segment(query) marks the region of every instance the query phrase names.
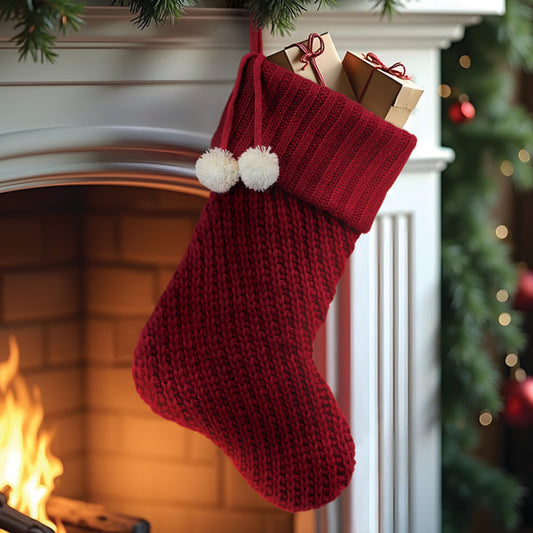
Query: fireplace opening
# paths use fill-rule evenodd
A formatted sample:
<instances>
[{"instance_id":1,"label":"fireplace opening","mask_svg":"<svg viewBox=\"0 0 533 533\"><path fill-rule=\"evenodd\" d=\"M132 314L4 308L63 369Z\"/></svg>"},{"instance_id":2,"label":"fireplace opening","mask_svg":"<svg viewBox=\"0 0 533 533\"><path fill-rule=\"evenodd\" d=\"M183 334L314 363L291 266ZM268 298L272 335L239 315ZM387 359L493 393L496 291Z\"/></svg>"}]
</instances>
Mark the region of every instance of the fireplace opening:
<instances>
[{"instance_id":1,"label":"fireplace opening","mask_svg":"<svg viewBox=\"0 0 533 533\"><path fill-rule=\"evenodd\" d=\"M109 511L147 519L155 533L245 531L249 533L283 533L293 531L293 516L270 505L251 490L226 457L203 436L157 417L136 395L130 373L132 355L138 334L185 252L206 198L165 190L115 186L69 186L0 193L0 363L9 360L9 336L17 338L20 354L20 372L29 384L40 388L44 413L43 430L54 432L50 451L62 461L64 473L56 479L53 495L102 504Z\"/></svg>"}]
</instances>

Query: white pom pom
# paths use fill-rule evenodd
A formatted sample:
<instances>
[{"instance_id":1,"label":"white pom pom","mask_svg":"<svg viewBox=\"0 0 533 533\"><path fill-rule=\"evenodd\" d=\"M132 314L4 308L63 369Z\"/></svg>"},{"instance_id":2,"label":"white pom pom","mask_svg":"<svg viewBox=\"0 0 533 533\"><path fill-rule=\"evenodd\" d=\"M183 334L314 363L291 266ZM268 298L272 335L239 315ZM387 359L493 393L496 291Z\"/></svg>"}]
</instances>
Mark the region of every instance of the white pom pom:
<instances>
[{"instance_id":1,"label":"white pom pom","mask_svg":"<svg viewBox=\"0 0 533 533\"><path fill-rule=\"evenodd\" d=\"M256 191L263 191L267 189L275 183L279 176L279 166L278 157L275 153L271 151L271 147L259 146L247 149L240 157L238 162L241 178L245 186Z\"/></svg>"},{"instance_id":2,"label":"white pom pom","mask_svg":"<svg viewBox=\"0 0 533 533\"><path fill-rule=\"evenodd\" d=\"M229 191L239 178L239 170L238 163L231 152L227 150L216 147L206 151L196 162L196 173L199 181L207 188L216 193L223 193Z\"/></svg>"}]
</instances>

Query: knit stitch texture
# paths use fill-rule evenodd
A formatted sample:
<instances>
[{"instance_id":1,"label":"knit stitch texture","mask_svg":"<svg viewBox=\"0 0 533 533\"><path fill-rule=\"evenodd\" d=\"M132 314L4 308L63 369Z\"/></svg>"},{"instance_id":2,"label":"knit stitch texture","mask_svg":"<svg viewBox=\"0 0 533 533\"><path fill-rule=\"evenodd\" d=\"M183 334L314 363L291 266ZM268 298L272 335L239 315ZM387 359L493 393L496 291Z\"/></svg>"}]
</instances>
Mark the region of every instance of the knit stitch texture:
<instances>
[{"instance_id":1,"label":"knit stitch texture","mask_svg":"<svg viewBox=\"0 0 533 533\"><path fill-rule=\"evenodd\" d=\"M336 498L349 483L354 467L354 446L349 427L330 390L313 363L312 348L316 333L325 318L339 279L360 233L368 230L387 191L405 163L415 143L414 137L374 116L356 103L266 62L262 65L263 137L280 157L280 176L276 184L264 192L252 191L239 183L226 194L211 193L187 251L140 336L134 357L133 376L139 394L157 414L206 435L229 456L242 475L263 497L283 509L297 511L319 507ZM237 157L252 144L254 115L252 61L245 68L239 90L229 147ZM212 141L217 146L220 126Z\"/></svg>"},{"instance_id":2,"label":"knit stitch texture","mask_svg":"<svg viewBox=\"0 0 533 533\"><path fill-rule=\"evenodd\" d=\"M160 415L206 435L228 455L248 482L265 498L282 508L294 511L317 507L335 498L348 483L353 469L354 447L348 425L328 387L313 364L312 345L316 331L324 319L346 259L352 250L357 234L334 218L275 188L264 193L250 191L240 184L224 195L212 194L197 226L186 255L144 329L136 351L133 373L140 395Z\"/></svg>"},{"instance_id":3,"label":"knit stitch texture","mask_svg":"<svg viewBox=\"0 0 533 533\"><path fill-rule=\"evenodd\" d=\"M411 134L392 125L345 96L294 74L265 60L263 56L257 55L245 64L232 123L232 133L227 147L237 158L253 144L254 101L253 66L256 60L262 62L261 75L262 97L262 144L271 147L278 156L281 171L277 186L322 210L327 211L363 233L368 232L387 193L399 174L416 144L416 138ZM227 112L227 105L210 145L218 147Z\"/></svg>"}]
</instances>

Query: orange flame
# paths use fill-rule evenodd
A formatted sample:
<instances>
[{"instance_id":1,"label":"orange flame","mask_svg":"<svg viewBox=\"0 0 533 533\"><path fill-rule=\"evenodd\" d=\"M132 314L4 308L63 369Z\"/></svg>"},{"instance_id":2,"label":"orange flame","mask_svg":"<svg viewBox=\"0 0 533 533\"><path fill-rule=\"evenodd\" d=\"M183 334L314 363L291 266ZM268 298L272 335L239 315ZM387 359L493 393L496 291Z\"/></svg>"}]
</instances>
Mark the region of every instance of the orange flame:
<instances>
[{"instance_id":1,"label":"orange flame","mask_svg":"<svg viewBox=\"0 0 533 533\"><path fill-rule=\"evenodd\" d=\"M19 359L19 350L15 338L9 337L10 352L9 359L0 365L0 488L9 486L11 490L9 496L9 505L46 525L59 533L66 533L61 523L57 526L48 518L45 507L48 499L54 487L54 480L63 473L63 466L60 460L50 452L51 434L40 429L43 418L43 409L39 390L36 386L30 390L22 376L18 375Z\"/></svg>"}]
</instances>

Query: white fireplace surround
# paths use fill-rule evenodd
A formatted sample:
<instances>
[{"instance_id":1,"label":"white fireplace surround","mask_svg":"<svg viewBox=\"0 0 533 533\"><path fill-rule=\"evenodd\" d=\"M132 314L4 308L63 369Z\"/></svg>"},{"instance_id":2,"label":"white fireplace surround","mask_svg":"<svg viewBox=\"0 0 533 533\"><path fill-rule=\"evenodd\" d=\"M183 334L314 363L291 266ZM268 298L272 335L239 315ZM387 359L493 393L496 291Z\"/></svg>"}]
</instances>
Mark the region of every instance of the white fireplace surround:
<instances>
[{"instance_id":1,"label":"white fireplace surround","mask_svg":"<svg viewBox=\"0 0 533 533\"><path fill-rule=\"evenodd\" d=\"M117 126L83 126L55 127L15 132L2 135L0 146L0 160L2 168L2 176L0 180L0 192L46 186L93 184L139 186L173 190L205 196L209 193L195 178L194 163L209 143L209 136L191 132L151 127Z\"/></svg>"},{"instance_id":2,"label":"white fireplace surround","mask_svg":"<svg viewBox=\"0 0 533 533\"><path fill-rule=\"evenodd\" d=\"M237 10L214 8L190 8L183 20L173 26L155 27L140 31L130 22L131 16L127 8L90 6L84 11L86 23L79 32L58 38L59 59L55 65L19 63L13 44L8 41L13 33L9 25L0 25L0 80L2 120L0 124L0 190L5 191L38 186L103 182L171 188L190 187L201 190L195 182L191 164L195 153L202 152L208 142L232 83L240 57L246 52L248 33L246 17ZM293 36L304 36L313 31L331 31L339 51L371 49L380 52L385 61L401 58L427 92L406 127L419 137L419 146L408 165L439 168L451 156L439 148L439 103L433 89L439 78L439 49L461 37L464 25L476 22L479 14L502 12L502 1L470 2L464 7L460 1L416 0L390 23L382 20L361 1L343 1L337 9L303 14ZM265 35L265 53L272 52L294 41L294 37Z\"/></svg>"},{"instance_id":3,"label":"white fireplace surround","mask_svg":"<svg viewBox=\"0 0 533 533\"><path fill-rule=\"evenodd\" d=\"M73 183L118 183L180 189L184 187L201 190L195 182L191 164L195 153L202 152L208 142L232 83L240 57L246 52L248 31L245 15L237 10L214 8L190 8L183 20L173 26L151 27L141 32L130 22L131 16L127 8L92 6L85 9L85 24L79 32L58 38L59 59L55 65L19 63L13 45L9 41L13 30L7 25L0 25L0 80L2 120L0 124L0 190L5 191L31 187ZM313 31L331 31L339 51L372 49L380 52L385 61L401 58L427 93L406 127L419 137L419 146L408 165L439 168L451 156L439 148L439 103L433 91L439 78L439 49L461 37L464 25L476 22L478 14L502 12L502 1L470 2L467 8L458 1L443 3L436 0L416 0L391 23L382 20L361 1L341 1L338 9L304 14L300 19L294 36L304 36ZM265 52L269 53L293 42L295 37L265 35Z\"/></svg>"},{"instance_id":4,"label":"white fireplace surround","mask_svg":"<svg viewBox=\"0 0 533 533\"><path fill-rule=\"evenodd\" d=\"M419 144L398 181L389 194L370 233L359 240L350 267L349 299L350 334L346 340L335 333L346 309L334 302L327 319L327 353L328 377L333 390L337 391L340 349L348 345L350 360L350 397L351 425L355 436L357 466L347 499L349 511L334 504L328 510L329 533L438 533L440 529L440 455L438 335L439 307L440 172L454 155L440 146L440 50L461 37L465 26L478 22L480 15L503 13L504 0L412 0L392 22L381 20L366 1L343 1L337 9L303 14L292 37L265 36L265 53L273 52L314 32L330 31L341 56L347 50L375 51L386 63L402 60L426 93L405 127L417 135ZM190 8L183 20L173 26L151 27L141 32L129 22L131 15L126 8L99 5L87 6L83 28L59 38L57 64L18 63L10 26L0 25L0 192L59 185L106 184L160 188L207 196L194 175L194 160L206 148L233 83L240 57L248 50L248 25L243 12L215 7Z\"/></svg>"}]
</instances>

